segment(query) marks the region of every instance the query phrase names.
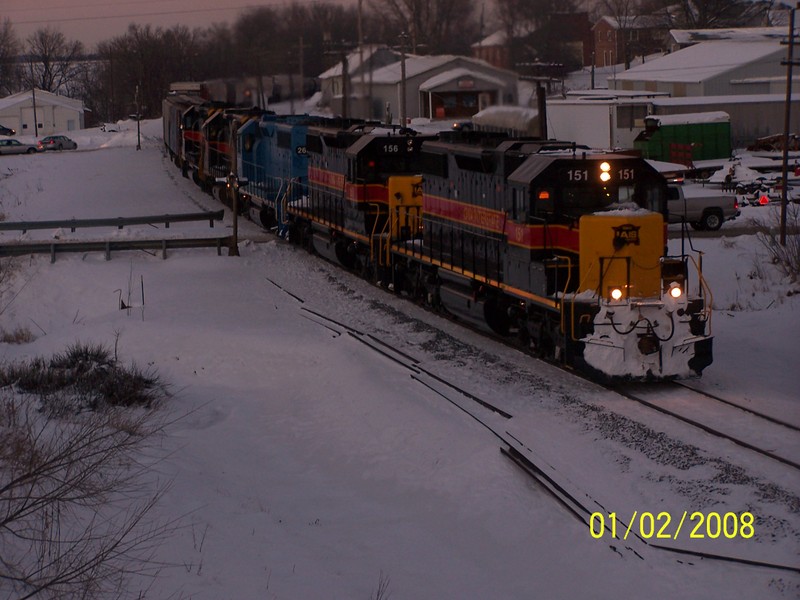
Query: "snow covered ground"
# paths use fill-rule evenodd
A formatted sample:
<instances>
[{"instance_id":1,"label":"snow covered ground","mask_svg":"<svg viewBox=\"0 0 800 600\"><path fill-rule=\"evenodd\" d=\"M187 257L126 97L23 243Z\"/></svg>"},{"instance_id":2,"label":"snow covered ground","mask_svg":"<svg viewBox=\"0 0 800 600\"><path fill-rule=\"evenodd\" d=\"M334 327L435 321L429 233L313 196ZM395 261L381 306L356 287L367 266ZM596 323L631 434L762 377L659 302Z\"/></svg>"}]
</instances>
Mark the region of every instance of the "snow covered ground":
<instances>
[{"instance_id":1,"label":"snow covered ground","mask_svg":"<svg viewBox=\"0 0 800 600\"><path fill-rule=\"evenodd\" d=\"M155 582L134 580L129 598L216 600L374 598L382 580L392 599L669 598L795 598L800 590L798 573L686 556L608 539L594 540L590 532L498 451L501 445L492 433L411 377L406 370L348 336L320 325L307 309L387 339L430 369L514 414L507 430L524 437L607 512L752 512L757 519L752 539L715 540L714 552L797 566L800 547L800 483L795 472L636 407L617 395L430 315L240 221L241 257L218 256L214 250L178 250L162 261L159 253L116 253L109 262L99 253L25 257L15 281L0 297L0 328L28 327L38 339L25 345L0 345L3 360L49 355L79 340L119 345L121 359L155 367L175 393L164 410L181 417L166 438L157 474L172 483L157 510L158 519L182 524L157 551L164 566ZM797 341L800 336L800 285L778 277L754 235L734 235L738 223L768 214L770 207L747 207L741 218L723 226L724 237L692 240L704 253L705 273L714 292L715 363L693 384L800 424ZM174 213L221 208L181 174L161 153L160 121L143 123L143 149L137 152L135 124L117 132L70 132L80 150L0 158L0 210L7 221ZM230 214L212 230L206 223L104 230L1 232L2 243L17 239L218 235L230 231ZM119 311L119 294L137 304L143 284L147 305ZM685 539L679 546L703 550L701 541Z\"/></svg>"}]
</instances>

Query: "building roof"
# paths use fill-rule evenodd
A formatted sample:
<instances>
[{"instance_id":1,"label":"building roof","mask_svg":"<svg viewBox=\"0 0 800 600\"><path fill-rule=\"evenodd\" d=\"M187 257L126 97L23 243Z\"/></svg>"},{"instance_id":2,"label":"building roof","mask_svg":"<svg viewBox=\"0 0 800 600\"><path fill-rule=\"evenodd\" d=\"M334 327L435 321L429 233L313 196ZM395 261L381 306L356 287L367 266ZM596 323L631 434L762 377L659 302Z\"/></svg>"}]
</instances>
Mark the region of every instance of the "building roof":
<instances>
[{"instance_id":1,"label":"building roof","mask_svg":"<svg viewBox=\"0 0 800 600\"><path fill-rule=\"evenodd\" d=\"M660 126L681 125L699 123L730 123L730 115L723 111L710 111L699 113L683 113L671 115L649 115L644 119L656 121Z\"/></svg>"},{"instance_id":2,"label":"building roof","mask_svg":"<svg viewBox=\"0 0 800 600\"><path fill-rule=\"evenodd\" d=\"M699 83L746 65L774 55L781 56L786 52L777 41L756 41L743 43L739 40L705 41L635 67L615 76L617 80Z\"/></svg>"},{"instance_id":3,"label":"building roof","mask_svg":"<svg viewBox=\"0 0 800 600\"><path fill-rule=\"evenodd\" d=\"M419 91L431 91L441 86L452 82L459 79L468 77L489 83L495 86L504 86L506 83L502 79L462 67L442 72L419 84Z\"/></svg>"},{"instance_id":4,"label":"building roof","mask_svg":"<svg viewBox=\"0 0 800 600\"><path fill-rule=\"evenodd\" d=\"M469 64L494 73L507 74L516 78L516 73L495 67L482 60L468 57L452 55L438 55L422 56L410 55L406 57L406 79L418 76L452 62L457 62L473 76L485 79L487 74L473 70L469 70ZM401 63L397 62L378 69L372 73L372 82L378 84L398 84L401 80Z\"/></svg>"},{"instance_id":5,"label":"building roof","mask_svg":"<svg viewBox=\"0 0 800 600\"><path fill-rule=\"evenodd\" d=\"M51 93L40 89L35 90L37 104L46 105L56 105L71 109L80 112L85 111L82 101ZM26 90L0 99L0 110L4 110L32 99L33 94L32 90Z\"/></svg>"},{"instance_id":6,"label":"building roof","mask_svg":"<svg viewBox=\"0 0 800 600\"><path fill-rule=\"evenodd\" d=\"M670 29L670 36L677 44L684 45L694 44L705 41L722 40L752 41L773 39L780 40L787 37L788 32L786 27L747 27L745 28L701 29Z\"/></svg>"},{"instance_id":7,"label":"building roof","mask_svg":"<svg viewBox=\"0 0 800 600\"><path fill-rule=\"evenodd\" d=\"M604 23L608 25L613 29L639 30L646 29L667 29L667 19L662 15L631 15L619 18L611 16L603 16L594 24L593 29L597 27L600 23Z\"/></svg>"},{"instance_id":8,"label":"building roof","mask_svg":"<svg viewBox=\"0 0 800 600\"><path fill-rule=\"evenodd\" d=\"M375 44L361 46L361 50L356 49L347 54L348 64L348 74L356 74L362 65L362 54L363 56L363 63L366 64L370 61L371 57L380 50L392 51L396 53L399 61L401 52L392 50L385 45ZM340 59L336 64L319 75L320 80L335 77L340 77L342 74L342 63Z\"/></svg>"}]
</instances>

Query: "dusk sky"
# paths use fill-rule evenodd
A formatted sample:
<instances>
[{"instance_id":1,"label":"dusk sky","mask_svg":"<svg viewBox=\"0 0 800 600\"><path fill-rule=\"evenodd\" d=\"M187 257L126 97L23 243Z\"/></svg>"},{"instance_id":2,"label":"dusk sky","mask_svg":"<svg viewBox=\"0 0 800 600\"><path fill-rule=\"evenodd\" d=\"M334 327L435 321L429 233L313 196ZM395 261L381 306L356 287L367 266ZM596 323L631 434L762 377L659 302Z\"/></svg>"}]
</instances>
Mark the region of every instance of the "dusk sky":
<instances>
[{"instance_id":1,"label":"dusk sky","mask_svg":"<svg viewBox=\"0 0 800 600\"><path fill-rule=\"evenodd\" d=\"M37 29L49 26L59 30L70 40L79 40L91 51L96 43L125 33L129 24L133 22L167 28L180 23L191 28L208 26L214 23L232 23L243 9L255 6L283 6L291 4L311 4L320 0L33 0L1 0L0 5L0 20L10 19L18 37L23 40ZM328 0L333 2L355 5L358 0Z\"/></svg>"}]
</instances>

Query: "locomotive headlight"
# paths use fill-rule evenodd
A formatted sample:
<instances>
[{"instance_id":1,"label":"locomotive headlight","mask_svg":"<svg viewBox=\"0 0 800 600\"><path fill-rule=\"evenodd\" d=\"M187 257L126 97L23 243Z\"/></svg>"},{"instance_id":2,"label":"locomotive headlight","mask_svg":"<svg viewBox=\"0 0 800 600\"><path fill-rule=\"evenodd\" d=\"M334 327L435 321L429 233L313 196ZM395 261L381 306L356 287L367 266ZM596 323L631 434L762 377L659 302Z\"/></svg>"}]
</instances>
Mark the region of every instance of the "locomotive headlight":
<instances>
[{"instance_id":1,"label":"locomotive headlight","mask_svg":"<svg viewBox=\"0 0 800 600\"><path fill-rule=\"evenodd\" d=\"M600 180L603 182L608 182L611 178L610 169L611 171L611 165L607 162L602 162L600 165L601 174L600 172Z\"/></svg>"},{"instance_id":2,"label":"locomotive headlight","mask_svg":"<svg viewBox=\"0 0 800 600\"><path fill-rule=\"evenodd\" d=\"M623 294L622 289L618 288L612 288L610 292L610 295L613 300L618 301L622 298Z\"/></svg>"},{"instance_id":3,"label":"locomotive headlight","mask_svg":"<svg viewBox=\"0 0 800 600\"><path fill-rule=\"evenodd\" d=\"M682 296L683 292L678 282L672 282L668 291L669 295L674 299L678 299Z\"/></svg>"}]
</instances>

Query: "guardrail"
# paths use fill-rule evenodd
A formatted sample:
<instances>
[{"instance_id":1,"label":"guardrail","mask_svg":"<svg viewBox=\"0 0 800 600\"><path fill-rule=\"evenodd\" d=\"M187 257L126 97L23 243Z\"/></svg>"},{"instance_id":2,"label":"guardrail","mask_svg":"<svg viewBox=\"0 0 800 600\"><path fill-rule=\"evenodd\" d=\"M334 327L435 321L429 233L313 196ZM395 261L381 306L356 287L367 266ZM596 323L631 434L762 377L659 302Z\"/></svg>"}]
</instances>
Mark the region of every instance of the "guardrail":
<instances>
[{"instance_id":1,"label":"guardrail","mask_svg":"<svg viewBox=\"0 0 800 600\"><path fill-rule=\"evenodd\" d=\"M91 241L27 242L4 244L0 245L0 257L21 256L37 253L42 254L50 253L51 263L55 262L57 253L76 252L104 251L106 260L110 260L112 251L137 250L161 250L162 258L166 259L168 249L216 247L219 256L223 247L230 247L232 243L232 236L202 238L150 239Z\"/></svg>"},{"instance_id":2,"label":"guardrail","mask_svg":"<svg viewBox=\"0 0 800 600\"><path fill-rule=\"evenodd\" d=\"M213 212L206 212L158 215L134 217L121 217L109 218L32 221L0 222L0 231L22 231L24 234L27 230L61 228L69 228L72 233L78 228L101 227L116 227L121 230L125 226L160 223L164 223L167 229L172 222L184 222L208 220L209 226L213 228L215 221L222 221L224 214L224 209Z\"/></svg>"}]
</instances>

